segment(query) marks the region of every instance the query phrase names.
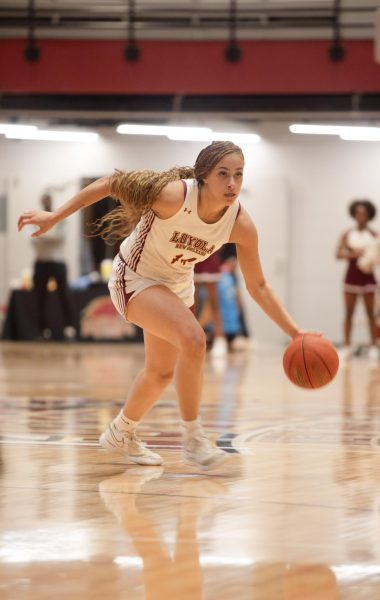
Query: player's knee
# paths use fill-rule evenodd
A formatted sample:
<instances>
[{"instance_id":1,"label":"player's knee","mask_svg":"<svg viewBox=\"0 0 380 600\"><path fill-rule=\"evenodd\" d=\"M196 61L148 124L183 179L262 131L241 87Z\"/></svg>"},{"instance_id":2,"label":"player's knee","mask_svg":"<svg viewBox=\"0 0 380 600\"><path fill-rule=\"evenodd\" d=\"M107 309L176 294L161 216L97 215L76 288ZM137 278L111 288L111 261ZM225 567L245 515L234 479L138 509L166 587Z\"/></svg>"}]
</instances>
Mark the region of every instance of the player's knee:
<instances>
[{"instance_id":1,"label":"player's knee","mask_svg":"<svg viewBox=\"0 0 380 600\"><path fill-rule=\"evenodd\" d=\"M154 385L160 387L164 387L168 385L172 381L174 373L174 369L170 368L165 369L151 368L145 368L145 374L146 378Z\"/></svg>"},{"instance_id":2,"label":"player's knee","mask_svg":"<svg viewBox=\"0 0 380 600\"><path fill-rule=\"evenodd\" d=\"M206 338L203 330L200 326L196 328L191 328L185 331L181 331L181 338L180 342L181 346L181 350L184 351L189 358L204 358L206 351Z\"/></svg>"}]
</instances>

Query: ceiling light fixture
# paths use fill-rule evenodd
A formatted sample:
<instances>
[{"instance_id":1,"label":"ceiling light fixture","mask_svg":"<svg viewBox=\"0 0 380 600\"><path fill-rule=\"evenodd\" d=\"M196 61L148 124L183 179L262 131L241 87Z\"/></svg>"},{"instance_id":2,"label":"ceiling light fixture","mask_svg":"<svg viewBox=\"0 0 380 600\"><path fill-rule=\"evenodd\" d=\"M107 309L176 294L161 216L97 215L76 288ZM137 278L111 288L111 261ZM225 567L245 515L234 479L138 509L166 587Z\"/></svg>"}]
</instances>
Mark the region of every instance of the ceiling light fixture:
<instances>
[{"instance_id":1,"label":"ceiling light fixture","mask_svg":"<svg viewBox=\"0 0 380 600\"><path fill-rule=\"evenodd\" d=\"M36 41L35 34L35 17L36 19L35 10L35 0L28 0L28 38L27 45L24 50L24 57L27 62L36 62L39 60L41 51Z\"/></svg>"},{"instance_id":2,"label":"ceiling light fixture","mask_svg":"<svg viewBox=\"0 0 380 600\"><path fill-rule=\"evenodd\" d=\"M140 56L140 50L136 43L135 34L135 22L136 18L135 11L135 0L127 0L127 44L124 50L124 58L129 62L135 62L139 60Z\"/></svg>"},{"instance_id":3,"label":"ceiling light fixture","mask_svg":"<svg viewBox=\"0 0 380 600\"><path fill-rule=\"evenodd\" d=\"M188 135L192 134L201 136L211 132L211 128L201 127L192 127L170 126L135 124L122 124L117 127L117 132L121 134L144 135L157 135L161 136L178 135Z\"/></svg>"},{"instance_id":4,"label":"ceiling light fixture","mask_svg":"<svg viewBox=\"0 0 380 600\"><path fill-rule=\"evenodd\" d=\"M240 47L238 46L236 36L237 9L237 4L236 0L230 0L229 30L229 43L225 50L225 60L228 62L234 63L239 61L241 57L242 52Z\"/></svg>"},{"instance_id":5,"label":"ceiling light fixture","mask_svg":"<svg viewBox=\"0 0 380 600\"><path fill-rule=\"evenodd\" d=\"M210 142L219 140L223 141L228 140L243 144L250 143L258 143L261 139L259 135L251 133L229 132L219 132L207 127L175 126L148 125L140 124L120 124L117 128L117 132L121 134L142 135L152 135L165 136L174 141L193 141Z\"/></svg>"},{"instance_id":6,"label":"ceiling light fixture","mask_svg":"<svg viewBox=\"0 0 380 600\"><path fill-rule=\"evenodd\" d=\"M346 51L341 41L341 0L334 0L333 17L333 40L331 45L328 51L328 55L332 63L333 62L340 62L344 59L346 55Z\"/></svg>"},{"instance_id":7,"label":"ceiling light fixture","mask_svg":"<svg viewBox=\"0 0 380 600\"><path fill-rule=\"evenodd\" d=\"M14 124L0 123L0 134L5 134L13 132L20 132L18 133L25 132L35 131L37 130L37 126L32 125Z\"/></svg>"},{"instance_id":8,"label":"ceiling light fixture","mask_svg":"<svg viewBox=\"0 0 380 600\"><path fill-rule=\"evenodd\" d=\"M67 131L51 130L41 130L36 128L35 130L20 131L14 130L10 130L4 134L7 139L29 140L44 141L77 142L81 143L86 142L95 142L99 137L98 133L90 132Z\"/></svg>"},{"instance_id":9,"label":"ceiling light fixture","mask_svg":"<svg viewBox=\"0 0 380 600\"><path fill-rule=\"evenodd\" d=\"M358 139L362 136L367 136L372 139L376 138L380 131L380 127L362 126L327 125L307 124L293 124L289 126L289 130L293 133L298 134L325 135L332 135L339 136L345 139L349 139L350 136L354 136L350 139Z\"/></svg>"},{"instance_id":10,"label":"ceiling light fixture","mask_svg":"<svg viewBox=\"0 0 380 600\"><path fill-rule=\"evenodd\" d=\"M360 131L358 127L358 131L354 131L342 133L340 136L341 139L347 141L380 141L380 128L374 128L369 130L371 128L364 128ZM369 131L362 131L365 129Z\"/></svg>"}]
</instances>

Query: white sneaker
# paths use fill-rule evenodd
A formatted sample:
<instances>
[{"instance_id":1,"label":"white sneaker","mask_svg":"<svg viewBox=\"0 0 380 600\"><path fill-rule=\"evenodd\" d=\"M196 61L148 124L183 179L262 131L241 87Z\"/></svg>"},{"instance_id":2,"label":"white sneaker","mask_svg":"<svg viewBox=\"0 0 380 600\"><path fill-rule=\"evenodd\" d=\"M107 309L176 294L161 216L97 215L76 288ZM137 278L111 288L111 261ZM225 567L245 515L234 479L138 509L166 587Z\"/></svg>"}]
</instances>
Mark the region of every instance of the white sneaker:
<instances>
[{"instance_id":1,"label":"white sneaker","mask_svg":"<svg viewBox=\"0 0 380 600\"><path fill-rule=\"evenodd\" d=\"M338 355L340 363L344 363L352 356L353 352L352 346L347 345L345 346L344 346L338 350Z\"/></svg>"},{"instance_id":2,"label":"white sneaker","mask_svg":"<svg viewBox=\"0 0 380 600\"><path fill-rule=\"evenodd\" d=\"M238 336L232 340L231 345L231 349L234 351L244 351L249 349L249 338L240 335Z\"/></svg>"},{"instance_id":3,"label":"white sneaker","mask_svg":"<svg viewBox=\"0 0 380 600\"><path fill-rule=\"evenodd\" d=\"M115 452L121 454L127 458L130 462L143 465L161 465L163 462L163 458L158 454L151 451L141 442L137 436L136 431L120 431L113 421L108 427L105 432L102 433L99 439L100 445L105 449L111 452Z\"/></svg>"},{"instance_id":4,"label":"white sneaker","mask_svg":"<svg viewBox=\"0 0 380 600\"><path fill-rule=\"evenodd\" d=\"M369 361L371 361L375 362L379 360L380 356L379 349L376 345L371 345L368 352L367 357Z\"/></svg>"},{"instance_id":5,"label":"white sneaker","mask_svg":"<svg viewBox=\"0 0 380 600\"><path fill-rule=\"evenodd\" d=\"M228 351L228 347L226 339L223 337L215 337L212 346L210 353L211 356L216 357L222 357L226 355Z\"/></svg>"},{"instance_id":6,"label":"white sneaker","mask_svg":"<svg viewBox=\"0 0 380 600\"><path fill-rule=\"evenodd\" d=\"M184 459L191 464L198 466L204 470L208 470L217 467L228 458L228 454L211 443L202 430L198 430L193 434L186 434L184 438Z\"/></svg>"}]
</instances>

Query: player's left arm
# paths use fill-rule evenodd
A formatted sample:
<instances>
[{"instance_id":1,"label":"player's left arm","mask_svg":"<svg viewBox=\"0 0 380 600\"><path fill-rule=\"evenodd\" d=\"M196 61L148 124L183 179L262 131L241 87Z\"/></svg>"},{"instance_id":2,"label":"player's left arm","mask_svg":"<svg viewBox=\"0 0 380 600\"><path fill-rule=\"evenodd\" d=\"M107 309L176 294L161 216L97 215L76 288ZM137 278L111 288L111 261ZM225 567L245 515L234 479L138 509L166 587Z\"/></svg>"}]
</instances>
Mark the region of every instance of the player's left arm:
<instances>
[{"instance_id":1,"label":"player's left arm","mask_svg":"<svg viewBox=\"0 0 380 600\"><path fill-rule=\"evenodd\" d=\"M231 233L229 241L236 244L237 256L247 289L250 295L266 314L287 334L293 338L303 333L277 297L267 281L263 272L260 259L258 245L258 235L256 227L245 209L242 206Z\"/></svg>"}]
</instances>

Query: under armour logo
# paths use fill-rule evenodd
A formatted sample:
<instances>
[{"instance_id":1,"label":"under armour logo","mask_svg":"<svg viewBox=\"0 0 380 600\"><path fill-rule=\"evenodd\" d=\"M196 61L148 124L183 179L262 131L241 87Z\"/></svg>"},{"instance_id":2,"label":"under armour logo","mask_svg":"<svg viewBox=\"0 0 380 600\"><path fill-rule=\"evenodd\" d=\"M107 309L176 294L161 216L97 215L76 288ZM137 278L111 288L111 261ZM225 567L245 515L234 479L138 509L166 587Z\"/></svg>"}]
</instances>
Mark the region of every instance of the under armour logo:
<instances>
[{"instance_id":1,"label":"under armour logo","mask_svg":"<svg viewBox=\"0 0 380 600\"><path fill-rule=\"evenodd\" d=\"M173 264L179 261L179 260L183 255L184 254L180 254L178 255L177 255L172 259L171 264Z\"/></svg>"},{"instance_id":2,"label":"under armour logo","mask_svg":"<svg viewBox=\"0 0 380 600\"><path fill-rule=\"evenodd\" d=\"M179 261L183 265L187 264L185 263L190 263L195 261L196 259L196 257L191 258L187 259L182 259L183 254L178 254L180 255L177 255L172 259L171 264L173 264Z\"/></svg>"},{"instance_id":3,"label":"under armour logo","mask_svg":"<svg viewBox=\"0 0 380 600\"><path fill-rule=\"evenodd\" d=\"M184 212L186 212L190 214L192 211L188 209L185 207L184 210Z\"/></svg>"},{"instance_id":4,"label":"under armour logo","mask_svg":"<svg viewBox=\"0 0 380 600\"><path fill-rule=\"evenodd\" d=\"M192 257L194 258L187 259L183 259L179 262L181 262L181 264L185 265L186 263L190 263L195 261L196 259L196 257Z\"/></svg>"}]
</instances>

